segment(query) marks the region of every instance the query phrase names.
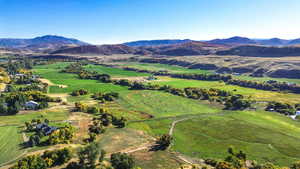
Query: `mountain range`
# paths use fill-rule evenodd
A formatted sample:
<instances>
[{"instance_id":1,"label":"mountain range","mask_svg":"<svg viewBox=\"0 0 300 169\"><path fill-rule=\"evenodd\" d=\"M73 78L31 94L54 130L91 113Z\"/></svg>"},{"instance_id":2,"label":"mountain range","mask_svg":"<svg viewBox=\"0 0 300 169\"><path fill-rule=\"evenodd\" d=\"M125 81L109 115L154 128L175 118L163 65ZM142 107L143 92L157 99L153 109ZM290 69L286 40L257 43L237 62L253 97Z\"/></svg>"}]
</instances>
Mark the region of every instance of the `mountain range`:
<instances>
[{"instance_id":1,"label":"mountain range","mask_svg":"<svg viewBox=\"0 0 300 169\"><path fill-rule=\"evenodd\" d=\"M252 39L245 37L235 36L230 38L222 39L215 39L206 41L202 41L202 42L206 42L212 44L216 44L232 46L249 45L257 45L276 46L285 46L296 45L300 44L300 38L296 39L289 40L277 38L265 39ZM128 46L136 47L143 46L154 46L165 45L178 44L195 41L197 40L183 39L185 40L173 39L168 39L164 40L145 40L122 43Z\"/></svg>"},{"instance_id":2,"label":"mountain range","mask_svg":"<svg viewBox=\"0 0 300 169\"><path fill-rule=\"evenodd\" d=\"M76 39L63 37L61 36L50 35L46 35L44 36L38 37L30 39L20 39L4 38L0 38L0 47L11 48L18 48L29 49L54 48L71 45L88 45L88 43L80 41Z\"/></svg>"}]
</instances>

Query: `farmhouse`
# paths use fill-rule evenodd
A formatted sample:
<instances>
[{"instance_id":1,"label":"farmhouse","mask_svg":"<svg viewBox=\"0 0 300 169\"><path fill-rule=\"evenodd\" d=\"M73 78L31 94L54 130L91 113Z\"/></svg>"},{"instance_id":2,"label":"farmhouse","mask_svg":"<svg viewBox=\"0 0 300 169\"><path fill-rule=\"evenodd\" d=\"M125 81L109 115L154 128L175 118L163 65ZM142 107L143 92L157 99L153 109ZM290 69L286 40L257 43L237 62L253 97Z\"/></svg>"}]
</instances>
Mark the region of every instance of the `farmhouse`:
<instances>
[{"instance_id":1,"label":"farmhouse","mask_svg":"<svg viewBox=\"0 0 300 169\"><path fill-rule=\"evenodd\" d=\"M36 108L40 105L36 102L34 101L29 101L25 103L25 109L32 110L38 109Z\"/></svg>"},{"instance_id":2,"label":"farmhouse","mask_svg":"<svg viewBox=\"0 0 300 169\"><path fill-rule=\"evenodd\" d=\"M53 132L58 129L57 127L49 126L49 125L45 123L41 123L41 124L36 125L36 129L43 132L44 135L48 135L52 133Z\"/></svg>"}]
</instances>

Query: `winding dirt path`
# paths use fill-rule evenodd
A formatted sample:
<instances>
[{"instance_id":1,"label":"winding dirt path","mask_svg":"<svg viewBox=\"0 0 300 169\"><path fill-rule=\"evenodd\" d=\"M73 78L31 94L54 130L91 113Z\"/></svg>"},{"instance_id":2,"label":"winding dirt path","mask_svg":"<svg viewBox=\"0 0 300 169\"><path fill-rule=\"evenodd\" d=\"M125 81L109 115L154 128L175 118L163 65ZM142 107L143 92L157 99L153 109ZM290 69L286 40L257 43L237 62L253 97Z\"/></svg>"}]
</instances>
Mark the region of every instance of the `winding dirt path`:
<instances>
[{"instance_id":1,"label":"winding dirt path","mask_svg":"<svg viewBox=\"0 0 300 169\"><path fill-rule=\"evenodd\" d=\"M185 118L183 119L177 120L172 122L169 132L170 137L173 133L175 127L177 123L182 122L180 121L184 121L192 118Z\"/></svg>"}]
</instances>

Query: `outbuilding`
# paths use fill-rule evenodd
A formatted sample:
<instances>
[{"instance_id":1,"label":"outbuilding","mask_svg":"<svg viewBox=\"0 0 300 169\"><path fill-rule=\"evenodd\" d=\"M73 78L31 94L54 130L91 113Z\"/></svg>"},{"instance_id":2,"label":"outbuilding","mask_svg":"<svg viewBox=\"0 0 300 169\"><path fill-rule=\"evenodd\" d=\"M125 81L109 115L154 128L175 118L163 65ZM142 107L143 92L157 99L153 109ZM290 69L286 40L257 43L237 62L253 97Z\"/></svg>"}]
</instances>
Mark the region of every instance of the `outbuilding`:
<instances>
[{"instance_id":1,"label":"outbuilding","mask_svg":"<svg viewBox=\"0 0 300 169\"><path fill-rule=\"evenodd\" d=\"M25 103L25 109L34 110L38 108L39 105L40 104L34 101L29 101Z\"/></svg>"}]
</instances>

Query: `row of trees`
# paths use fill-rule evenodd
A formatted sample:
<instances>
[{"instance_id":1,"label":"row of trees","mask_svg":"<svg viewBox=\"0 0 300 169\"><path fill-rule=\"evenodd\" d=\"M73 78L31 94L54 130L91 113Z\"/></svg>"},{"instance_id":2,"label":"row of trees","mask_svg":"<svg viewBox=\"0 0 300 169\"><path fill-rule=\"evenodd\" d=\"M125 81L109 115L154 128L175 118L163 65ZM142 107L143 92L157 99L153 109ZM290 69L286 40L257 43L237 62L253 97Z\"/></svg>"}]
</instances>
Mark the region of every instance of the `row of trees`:
<instances>
[{"instance_id":1,"label":"row of trees","mask_svg":"<svg viewBox=\"0 0 300 169\"><path fill-rule=\"evenodd\" d=\"M253 88L262 90L273 91L289 91L295 93L300 93L300 86L295 84L291 84L286 82L280 82L272 80L271 81L263 82L247 80L233 79L232 75L212 74L177 74L171 73L164 71L156 71L144 70L133 68L129 68L127 67L123 69L125 70L149 73L156 75L166 76L170 76L175 78L190 79L198 80L215 81L223 81L227 83L227 84L236 85L244 87Z\"/></svg>"},{"instance_id":2,"label":"row of trees","mask_svg":"<svg viewBox=\"0 0 300 169\"><path fill-rule=\"evenodd\" d=\"M295 115L297 109L300 109L300 106L297 104L293 106L287 103L273 102L269 102L265 110L268 111L273 111L286 115Z\"/></svg>"},{"instance_id":3,"label":"row of trees","mask_svg":"<svg viewBox=\"0 0 300 169\"><path fill-rule=\"evenodd\" d=\"M228 155L224 160L220 160L206 159L205 162L206 164L213 167L217 169L247 169L245 168L254 169L282 169L282 167L277 166L273 164L270 162L268 162L264 164L259 164L255 161L254 161L247 159L247 154L244 152L240 150L241 151L236 151L233 147L229 147L227 153L228 151ZM300 161L294 163L289 167L285 167L283 168L292 169L300 169ZM193 167L196 168L198 167Z\"/></svg>"},{"instance_id":4,"label":"row of trees","mask_svg":"<svg viewBox=\"0 0 300 169\"><path fill-rule=\"evenodd\" d=\"M46 151L41 155L31 155L24 158L18 161L17 164L9 168L12 169L45 169L50 168L61 165L67 162L72 158L72 154L71 150L67 148L65 148L61 149L52 151Z\"/></svg>"},{"instance_id":5,"label":"row of trees","mask_svg":"<svg viewBox=\"0 0 300 169\"><path fill-rule=\"evenodd\" d=\"M295 84L291 84L284 82L272 81L262 82L246 80L234 79L232 79L226 82L229 84L236 85L244 87L253 88L262 90L275 91L289 91L295 93L300 93L300 86Z\"/></svg>"}]
</instances>

